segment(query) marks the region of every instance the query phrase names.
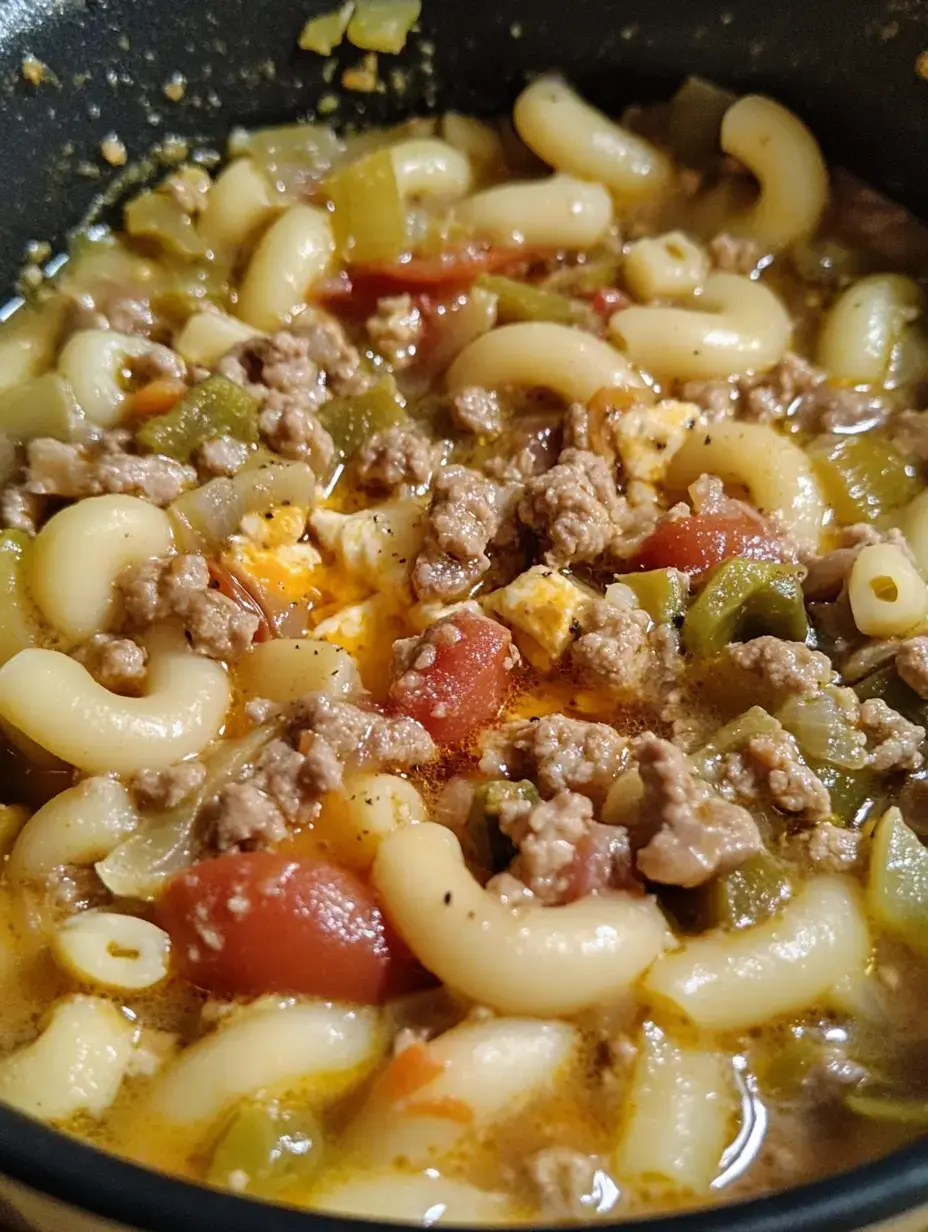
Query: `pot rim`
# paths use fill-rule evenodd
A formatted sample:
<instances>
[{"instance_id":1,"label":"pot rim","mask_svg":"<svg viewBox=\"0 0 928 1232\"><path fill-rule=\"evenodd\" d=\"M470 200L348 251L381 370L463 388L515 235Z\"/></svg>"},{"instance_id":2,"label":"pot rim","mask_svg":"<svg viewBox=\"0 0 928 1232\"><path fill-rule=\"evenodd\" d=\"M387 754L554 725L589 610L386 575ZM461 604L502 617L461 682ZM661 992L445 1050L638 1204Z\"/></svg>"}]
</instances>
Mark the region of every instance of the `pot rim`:
<instances>
[{"instance_id":1,"label":"pot rim","mask_svg":"<svg viewBox=\"0 0 928 1232\"><path fill-rule=\"evenodd\" d=\"M62 1204L146 1232L196 1232L217 1227L232 1232L298 1232L377 1224L293 1207L279 1206L220 1191L134 1164L72 1138L10 1108L0 1107L0 1174ZM728 1232L846 1232L854 1232L914 1209L928 1200L928 1142L926 1138L851 1170L755 1199L680 1213L598 1224L603 1227L621 1227L624 1232L709 1232L706 1219L716 1217Z\"/></svg>"}]
</instances>

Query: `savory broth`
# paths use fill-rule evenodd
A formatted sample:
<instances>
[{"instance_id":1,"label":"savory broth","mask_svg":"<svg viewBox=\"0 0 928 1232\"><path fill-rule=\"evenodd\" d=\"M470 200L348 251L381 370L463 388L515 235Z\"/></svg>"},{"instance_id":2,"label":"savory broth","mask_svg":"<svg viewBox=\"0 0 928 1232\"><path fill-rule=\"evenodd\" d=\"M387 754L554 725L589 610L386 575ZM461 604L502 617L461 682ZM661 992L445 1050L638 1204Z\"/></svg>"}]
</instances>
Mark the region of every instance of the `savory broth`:
<instances>
[{"instance_id":1,"label":"savory broth","mask_svg":"<svg viewBox=\"0 0 928 1232\"><path fill-rule=\"evenodd\" d=\"M64 1130L153 1167L276 1202L418 1222L580 1221L728 1202L852 1167L920 1134L928 1121L928 812L928 586L923 229L901 210L825 164L812 134L779 104L688 81L670 103L608 120L557 77L534 81L499 125L451 115L346 139L308 124L237 136L231 159L214 177L192 162L126 204L124 230L83 234L57 280L36 288L0 334L0 693L3 881L0 885L0 1098Z\"/></svg>"}]
</instances>

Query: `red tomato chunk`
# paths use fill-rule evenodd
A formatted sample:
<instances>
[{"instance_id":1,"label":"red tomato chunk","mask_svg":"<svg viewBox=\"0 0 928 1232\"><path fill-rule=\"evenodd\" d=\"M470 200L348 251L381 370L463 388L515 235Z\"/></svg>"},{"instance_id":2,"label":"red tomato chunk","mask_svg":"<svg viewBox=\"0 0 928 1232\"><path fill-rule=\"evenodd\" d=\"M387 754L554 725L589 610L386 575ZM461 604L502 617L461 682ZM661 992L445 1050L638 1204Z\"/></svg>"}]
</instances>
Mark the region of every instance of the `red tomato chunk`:
<instances>
[{"instance_id":1,"label":"red tomato chunk","mask_svg":"<svg viewBox=\"0 0 928 1232\"><path fill-rule=\"evenodd\" d=\"M633 560L634 567L643 570L674 568L692 575L697 581L709 570L724 560L735 556L761 560L781 561L786 557L784 545L759 517L736 513L704 513L685 518L665 520L641 543Z\"/></svg>"},{"instance_id":2,"label":"red tomato chunk","mask_svg":"<svg viewBox=\"0 0 928 1232\"><path fill-rule=\"evenodd\" d=\"M392 683L390 697L397 709L419 721L439 744L446 745L460 744L493 721L498 715L508 694L515 656L509 631L496 621L469 611L461 611L431 626L421 638L408 668Z\"/></svg>"},{"instance_id":3,"label":"red tomato chunk","mask_svg":"<svg viewBox=\"0 0 928 1232\"><path fill-rule=\"evenodd\" d=\"M170 935L182 973L196 985L220 995L305 994L371 1005L422 986L424 973L386 923L373 890L361 878L329 862L307 858L292 859L275 852L236 853L202 861L170 881L158 905L158 920Z\"/></svg>"}]
</instances>

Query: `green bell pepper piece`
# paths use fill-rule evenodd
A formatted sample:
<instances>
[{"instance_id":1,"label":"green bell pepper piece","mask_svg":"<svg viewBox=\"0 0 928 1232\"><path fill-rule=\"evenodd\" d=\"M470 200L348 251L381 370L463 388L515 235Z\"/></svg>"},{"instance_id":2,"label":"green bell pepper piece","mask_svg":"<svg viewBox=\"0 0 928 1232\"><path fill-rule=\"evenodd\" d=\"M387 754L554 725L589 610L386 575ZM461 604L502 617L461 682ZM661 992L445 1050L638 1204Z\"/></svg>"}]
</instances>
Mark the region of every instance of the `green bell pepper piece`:
<instances>
[{"instance_id":1,"label":"green bell pepper piece","mask_svg":"<svg viewBox=\"0 0 928 1232\"><path fill-rule=\"evenodd\" d=\"M331 220L337 249L343 260L358 264L395 261L408 247L406 208L399 191L390 149L383 149L360 158L335 172L325 180L323 187L333 206Z\"/></svg>"},{"instance_id":2,"label":"green bell pepper piece","mask_svg":"<svg viewBox=\"0 0 928 1232\"><path fill-rule=\"evenodd\" d=\"M803 571L795 566L736 557L722 562L716 569L687 613L683 626L683 639L686 650L699 656L709 656L721 652L728 643L768 633L792 641L805 642L809 629L801 583Z\"/></svg>"},{"instance_id":3,"label":"green bell pepper piece","mask_svg":"<svg viewBox=\"0 0 928 1232\"><path fill-rule=\"evenodd\" d=\"M781 730L779 722L760 706L753 706L741 715L718 729L704 746L690 757L690 762L699 777L711 779L714 763L722 756L741 747L756 736L778 736Z\"/></svg>"},{"instance_id":4,"label":"green bell pepper piece","mask_svg":"<svg viewBox=\"0 0 928 1232\"><path fill-rule=\"evenodd\" d=\"M866 890L867 902L872 916L889 932L920 953L928 955L928 851L905 823L899 808L893 807L888 810L878 823L872 839Z\"/></svg>"},{"instance_id":5,"label":"green bell pepper piece","mask_svg":"<svg viewBox=\"0 0 928 1232\"><path fill-rule=\"evenodd\" d=\"M212 376L194 387L167 413L148 419L136 434L138 442L150 450L187 463L198 447L208 440L221 435L231 436L247 443L255 443L258 438L258 401L250 392L224 377Z\"/></svg>"},{"instance_id":6,"label":"green bell pepper piece","mask_svg":"<svg viewBox=\"0 0 928 1232\"><path fill-rule=\"evenodd\" d=\"M908 720L923 726L928 724L928 701L924 700L900 678L894 666L890 664L875 671L864 677L852 686L859 699L863 701L873 698L880 698L891 708L902 714Z\"/></svg>"},{"instance_id":7,"label":"green bell pepper piece","mask_svg":"<svg viewBox=\"0 0 928 1232\"><path fill-rule=\"evenodd\" d=\"M828 790L832 809L831 822L845 826L853 823L862 824L881 795L881 777L867 767L857 770L852 770L810 757L806 757L808 766Z\"/></svg>"},{"instance_id":8,"label":"green bell pepper piece","mask_svg":"<svg viewBox=\"0 0 928 1232\"><path fill-rule=\"evenodd\" d=\"M348 459L375 433L400 423L406 419L406 413L396 391L395 383L387 377L363 393L353 396L332 399L324 404L317 414L320 423L331 435L341 460Z\"/></svg>"},{"instance_id":9,"label":"green bell pepper piece","mask_svg":"<svg viewBox=\"0 0 928 1232\"><path fill-rule=\"evenodd\" d=\"M516 855L516 849L510 840L500 829L499 816L503 803L512 800L524 800L534 805L540 801L540 795L534 784L527 780L513 782L506 780L493 780L476 787L465 829L470 853L478 866L496 873L505 869Z\"/></svg>"},{"instance_id":10,"label":"green bell pepper piece","mask_svg":"<svg viewBox=\"0 0 928 1232\"><path fill-rule=\"evenodd\" d=\"M708 927L739 929L755 925L775 914L792 895L792 883L782 863L767 851L754 855L737 869L712 879L701 891L704 918Z\"/></svg>"},{"instance_id":11,"label":"green bell pepper piece","mask_svg":"<svg viewBox=\"0 0 928 1232\"><path fill-rule=\"evenodd\" d=\"M632 574L616 575L615 580L632 590L639 604L656 623L675 623L686 611L688 596L688 587L685 576L676 569L668 568Z\"/></svg>"},{"instance_id":12,"label":"green bell pepper piece","mask_svg":"<svg viewBox=\"0 0 928 1232\"><path fill-rule=\"evenodd\" d=\"M868 432L857 435L819 438L807 448L827 501L832 505L839 520L848 524L862 521L873 522L882 515L906 504L916 496L922 487L916 467L907 461L888 438Z\"/></svg>"},{"instance_id":13,"label":"green bell pepper piece","mask_svg":"<svg viewBox=\"0 0 928 1232\"><path fill-rule=\"evenodd\" d=\"M810 1071L822 1058L825 1050L821 1039L806 1034L792 1036L774 1050L766 1051L758 1060L754 1067L756 1077L763 1094L779 1099L789 1099L796 1095Z\"/></svg>"},{"instance_id":14,"label":"green bell pepper piece","mask_svg":"<svg viewBox=\"0 0 928 1232\"><path fill-rule=\"evenodd\" d=\"M554 291L544 290L524 282L499 275L485 274L476 281L479 287L497 296L497 313L499 322L538 321L580 326L591 330L597 327L599 320L589 305Z\"/></svg>"},{"instance_id":15,"label":"green bell pepper piece","mask_svg":"<svg viewBox=\"0 0 928 1232\"><path fill-rule=\"evenodd\" d=\"M248 1102L238 1109L217 1143L209 1167L207 1179L215 1185L238 1188L243 1176L245 1192L268 1198L278 1198L314 1177L320 1166L323 1143L322 1129L316 1116L306 1109L287 1109L275 1103Z\"/></svg>"}]
</instances>

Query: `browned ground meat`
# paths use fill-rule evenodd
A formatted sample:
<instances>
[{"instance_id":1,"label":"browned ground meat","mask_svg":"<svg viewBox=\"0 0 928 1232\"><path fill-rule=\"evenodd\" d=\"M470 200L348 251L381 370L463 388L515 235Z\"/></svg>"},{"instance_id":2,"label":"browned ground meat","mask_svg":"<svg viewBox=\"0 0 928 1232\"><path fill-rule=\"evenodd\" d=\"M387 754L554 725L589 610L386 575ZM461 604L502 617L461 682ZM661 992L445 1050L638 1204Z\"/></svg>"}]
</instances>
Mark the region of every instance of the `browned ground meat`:
<instances>
[{"instance_id":1,"label":"browned ground meat","mask_svg":"<svg viewBox=\"0 0 928 1232\"><path fill-rule=\"evenodd\" d=\"M209 568L204 557L196 555L187 555L164 559L153 559L128 568L120 575L117 584L123 603L125 624L130 628L144 628L156 621L176 617L181 621L192 646L198 652L213 658L230 661L239 657L251 644L259 625L259 617L241 608L231 599L210 588Z\"/></svg>"},{"instance_id":2,"label":"browned ground meat","mask_svg":"<svg viewBox=\"0 0 928 1232\"><path fill-rule=\"evenodd\" d=\"M901 451L922 462L928 461L928 412L924 411L903 410L893 418L891 426L893 441Z\"/></svg>"},{"instance_id":3,"label":"browned ground meat","mask_svg":"<svg viewBox=\"0 0 928 1232\"><path fill-rule=\"evenodd\" d=\"M364 487L393 493L427 485L440 459L440 451L420 429L410 425L397 425L375 433L360 448L357 460L358 481Z\"/></svg>"},{"instance_id":4,"label":"browned ground meat","mask_svg":"<svg viewBox=\"0 0 928 1232\"><path fill-rule=\"evenodd\" d=\"M163 769L142 769L134 774L130 783L130 788L140 808L158 810L175 808L200 788L205 780L206 771L201 761L185 761Z\"/></svg>"},{"instance_id":5,"label":"browned ground meat","mask_svg":"<svg viewBox=\"0 0 928 1232\"><path fill-rule=\"evenodd\" d=\"M485 732L481 738L481 771L488 775L516 779L529 778L536 782L543 796L551 796L564 791L579 792L600 805L612 784L624 768L628 758L628 740L607 724L583 721L560 714L550 714L534 720L514 720L497 730Z\"/></svg>"},{"instance_id":6,"label":"browned ground meat","mask_svg":"<svg viewBox=\"0 0 928 1232\"><path fill-rule=\"evenodd\" d=\"M918 770L925 760L920 750L925 738L925 729L909 721L888 706L882 699L872 698L863 702L860 707L859 726L866 734L871 744L870 763L875 771L882 773L899 770Z\"/></svg>"},{"instance_id":7,"label":"browned ground meat","mask_svg":"<svg viewBox=\"0 0 928 1232\"><path fill-rule=\"evenodd\" d=\"M287 818L276 802L253 781L228 784L219 792L210 811L209 823L212 842L219 851L250 849L281 841L287 834Z\"/></svg>"},{"instance_id":8,"label":"browned ground meat","mask_svg":"<svg viewBox=\"0 0 928 1232\"><path fill-rule=\"evenodd\" d=\"M68 314L68 332L87 329L111 329L117 332L152 337L161 336L164 332L163 326L158 320L149 300L140 295L130 295L122 288L105 281L91 292L86 290L66 295Z\"/></svg>"},{"instance_id":9,"label":"browned ground meat","mask_svg":"<svg viewBox=\"0 0 928 1232\"><path fill-rule=\"evenodd\" d=\"M644 876L659 883L691 887L702 884L716 874L730 871L764 848L757 825L747 810L715 794L709 784L697 779L690 770L685 755L671 743L649 732L638 738L632 746L644 789L640 815L653 836L637 852L637 866Z\"/></svg>"},{"instance_id":10,"label":"browned ground meat","mask_svg":"<svg viewBox=\"0 0 928 1232\"><path fill-rule=\"evenodd\" d=\"M128 494L140 496L161 507L168 505L186 488L197 483L196 469L162 455L137 455L125 452L121 446L121 437L115 435L96 444L87 447L39 437L27 444L27 472L23 490L27 493L76 499L103 494Z\"/></svg>"},{"instance_id":11,"label":"browned ground meat","mask_svg":"<svg viewBox=\"0 0 928 1232\"><path fill-rule=\"evenodd\" d=\"M342 763L354 769L405 770L431 761L437 754L436 746L424 727L413 719L401 715L391 716L364 709L351 703L336 700L321 692L308 695L293 706L293 721L297 730L313 732L328 744Z\"/></svg>"},{"instance_id":12,"label":"browned ground meat","mask_svg":"<svg viewBox=\"0 0 928 1232\"><path fill-rule=\"evenodd\" d=\"M451 397L451 412L453 421L458 427L479 437L492 438L497 436L503 431L503 413L497 393L479 386L471 386L458 391Z\"/></svg>"},{"instance_id":13,"label":"browned ground meat","mask_svg":"<svg viewBox=\"0 0 928 1232\"><path fill-rule=\"evenodd\" d=\"M233 476L243 467L248 458L250 451L248 445L229 436L218 436L203 443L199 448L197 461L202 471L208 476Z\"/></svg>"},{"instance_id":14,"label":"browned ground meat","mask_svg":"<svg viewBox=\"0 0 928 1232\"><path fill-rule=\"evenodd\" d=\"M928 838L928 778L909 776L901 791L897 802L906 823L912 829L923 839Z\"/></svg>"},{"instance_id":15,"label":"browned ground meat","mask_svg":"<svg viewBox=\"0 0 928 1232\"><path fill-rule=\"evenodd\" d=\"M908 639L902 644L895 657L896 670L903 681L923 698L928 698L928 637L921 636Z\"/></svg>"},{"instance_id":16,"label":"browned ground meat","mask_svg":"<svg viewBox=\"0 0 928 1232\"><path fill-rule=\"evenodd\" d=\"M755 240L733 236L724 232L715 236L709 243L709 253L715 267L723 271L745 275L752 274L762 255L759 246Z\"/></svg>"},{"instance_id":17,"label":"browned ground meat","mask_svg":"<svg viewBox=\"0 0 928 1232\"><path fill-rule=\"evenodd\" d=\"M551 905L564 901L570 887L572 871L577 847L587 835L593 823L593 807L589 797L568 791L561 791L551 799L535 805L523 800L505 801L501 807L499 821L502 832L510 838L519 853L508 871L523 881L539 901Z\"/></svg>"},{"instance_id":18,"label":"browned ground meat","mask_svg":"<svg viewBox=\"0 0 928 1232\"><path fill-rule=\"evenodd\" d=\"M499 488L476 471L462 466L454 465L441 470L435 480L432 500L429 508L425 545L418 557L413 570L413 583L420 598L447 601L464 596L491 566L485 549L500 530Z\"/></svg>"},{"instance_id":19,"label":"browned ground meat","mask_svg":"<svg viewBox=\"0 0 928 1232\"><path fill-rule=\"evenodd\" d=\"M41 518L44 504L42 498L24 490L21 485L11 484L0 493L0 524L3 528L21 531L29 535L35 535Z\"/></svg>"},{"instance_id":20,"label":"browned ground meat","mask_svg":"<svg viewBox=\"0 0 928 1232\"><path fill-rule=\"evenodd\" d=\"M831 821L824 820L817 823L806 838L808 858L816 869L826 872L841 873L853 871L860 857L861 836L859 832L835 825Z\"/></svg>"},{"instance_id":21,"label":"browned ground meat","mask_svg":"<svg viewBox=\"0 0 928 1232\"><path fill-rule=\"evenodd\" d=\"M811 819L827 817L832 810L828 789L803 761L794 737L782 729L774 735L759 735L749 739L743 749L723 756L717 772L716 782L720 789L747 803L755 803L767 798L781 811L801 814Z\"/></svg>"},{"instance_id":22,"label":"browned ground meat","mask_svg":"<svg viewBox=\"0 0 928 1232\"><path fill-rule=\"evenodd\" d=\"M591 452L571 448L564 450L554 468L528 482L518 510L520 519L542 539L546 546L544 561L555 568L577 562L591 561L607 553L620 537L627 520L627 507L623 498L618 495L613 477L605 460Z\"/></svg>"},{"instance_id":23,"label":"browned ground meat","mask_svg":"<svg viewBox=\"0 0 928 1232\"><path fill-rule=\"evenodd\" d=\"M602 1196L599 1192L597 1174L603 1171L604 1165L598 1157L584 1154L566 1147L551 1147L538 1152L527 1164L528 1173L536 1189L539 1211L543 1221L549 1223L588 1222L596 1215Z\"/></svg>"},{"instance_id":24,"label":"browned ground meat","mask_svg":"<svg viewBox=\"0 0 928 1232\"><path fill-rule=\"evenodd\" d=\"M301 396L270 391L258 416L260 431L270 448L288 459L306 461L320 477L327 473L335 456L335 447L331 436L311 409L304 404Z\"/></svg>"},{"instance_id":25,"label":"browned ground meat","mask_svg":"<svg viewBox=\"0 0 928 1232\"><path fill-rule=\"evenodd\" d=\"M602 600L595 600L582 618L582 632L569 650L570 661L590 683L603 686L618 694L654 700L666 696L683 668L676 631L669 625L654 625L642 609L621 606Z\"/></svg>"},{"instance_id":26,"label":"browned ground meat","mask_svg":"<svg viewBox=\"0 0 928 1232\"><path fill-rule=\"evenodd\" d=\"M379 298L375 313L367 319L366 326L373 348L389 361L394 369L399 370L407 367L415 361L424 330L424 322L422 314L410 295L406 293L398 296Z\"/></svg>"},{"instance_id":27,"label":"browned ground meat","mask_svg":"<svg viewBox=\"0 0 928 1232\"><path fill-rule=\"evenodd\" d=\"M98 632L74 652L73 657L85 666L89 673L104 687L118 694L138 695L146 678L147 652L133 640Z\"/></svg>"},{"instance_id":28,"label":"browned ground meat","mask_svg":"<svg viewBox=\"0 0 928 1232\"><path fill-rule=\"evenodd\" d=\"M769 635L759 637L745 643L734 643L727 645L725 653L736 666L758 679L778 694L812 697L833 679L835 673L827 656L800 643L786 641Z\"/></svg>"}]
</instances>

